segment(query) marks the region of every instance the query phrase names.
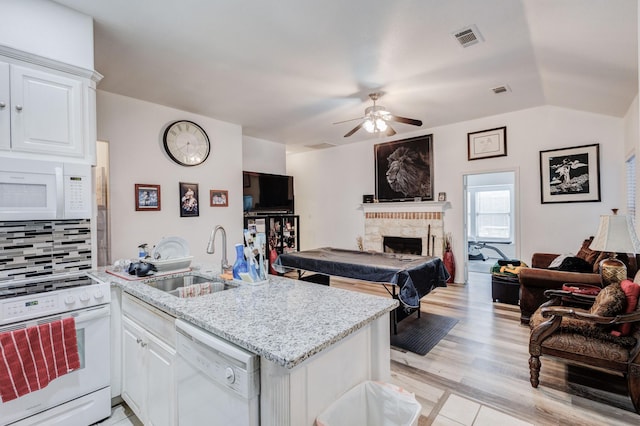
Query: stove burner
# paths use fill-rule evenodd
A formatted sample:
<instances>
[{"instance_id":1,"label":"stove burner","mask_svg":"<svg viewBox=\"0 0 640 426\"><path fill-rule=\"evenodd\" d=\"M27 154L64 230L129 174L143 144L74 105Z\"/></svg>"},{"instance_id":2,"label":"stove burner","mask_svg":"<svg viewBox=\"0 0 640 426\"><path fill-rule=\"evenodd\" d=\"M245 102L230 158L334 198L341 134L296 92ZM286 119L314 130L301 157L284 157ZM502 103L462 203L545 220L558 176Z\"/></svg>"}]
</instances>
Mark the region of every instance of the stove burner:
<instances>
[{"instance_id":1,"label":"stove burner","mask_svg":"<svg viewBox=\"0 0 640 426\"><path fill-rule=\"evenodd\" d=\"M5 299L15 297L42 293L82 286L92 285L93 281L86 275L58 278L41 279L32 281L27 281L21 280L14 283L10 282L0 284L0 299Z\"/></svg>"}]
</instances>

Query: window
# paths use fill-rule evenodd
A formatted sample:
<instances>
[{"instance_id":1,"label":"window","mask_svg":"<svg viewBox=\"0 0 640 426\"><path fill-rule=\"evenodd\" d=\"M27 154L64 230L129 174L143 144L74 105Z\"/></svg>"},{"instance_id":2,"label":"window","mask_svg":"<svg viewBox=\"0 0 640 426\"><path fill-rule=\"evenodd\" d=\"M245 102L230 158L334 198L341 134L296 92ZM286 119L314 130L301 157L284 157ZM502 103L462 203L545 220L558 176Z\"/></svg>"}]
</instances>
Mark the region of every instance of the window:
<instances>
[{"instance_id":1,"label":"window","mask_svg":"<svg viewBox=\"0 0 640 426\"><path fill-rule=\"evenodd\" d=\"M626 161L626 177L627 199L627 214L631 219L633 224L635 225L636 207L636 168L635 155L631 155Z\"/></svg>"},{"instance_id":2,"label":"window","mask_svg":"<svg viewBox=\"0 0 640 426\"><path fill-rule=\"evenodd\" d=\"M513 185L497 185L491 186L470 187L468 193L469 216L468 239L476 241L507 242L513 242L513 209Z\"/></svg>"}]
</instances>

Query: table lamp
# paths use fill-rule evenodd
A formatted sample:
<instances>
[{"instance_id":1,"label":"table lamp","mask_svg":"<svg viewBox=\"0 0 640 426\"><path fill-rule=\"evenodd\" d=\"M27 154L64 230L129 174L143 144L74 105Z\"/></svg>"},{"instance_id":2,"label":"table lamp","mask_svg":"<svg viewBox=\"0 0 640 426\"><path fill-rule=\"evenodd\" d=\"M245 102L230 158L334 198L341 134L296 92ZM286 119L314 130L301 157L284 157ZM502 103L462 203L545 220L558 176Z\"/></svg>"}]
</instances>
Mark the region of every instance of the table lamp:
<instances>
[{"instance_id":1,"label":"table lamp","mask_svg":"<svg viewBox=\"0 0 640 426\"><path fill-rule=\"evenodd\" d=\"M624 263L615 257L617 253L636 253L640 252L640 242L636 234L632 221L628 216L622 215L617 215L617 209L612 209L614 215L601 215L599 227L596 235L589 247L592 250L604 252L608 252L611 256L602 260L599 265L599 271L601 278L603 287L615 282L620 282L627 278L627 269Z\"/></svg>"}]
</instances>

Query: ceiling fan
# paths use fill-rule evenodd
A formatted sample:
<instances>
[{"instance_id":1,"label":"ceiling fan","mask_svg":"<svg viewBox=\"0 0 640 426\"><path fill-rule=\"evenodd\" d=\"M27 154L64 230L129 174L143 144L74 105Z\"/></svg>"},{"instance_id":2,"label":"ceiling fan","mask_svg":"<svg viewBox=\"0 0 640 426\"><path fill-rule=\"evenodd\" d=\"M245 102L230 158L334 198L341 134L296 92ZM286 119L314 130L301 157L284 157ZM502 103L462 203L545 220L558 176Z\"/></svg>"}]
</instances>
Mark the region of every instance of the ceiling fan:
<instances>
[{"instance_id":1,"label":"ceiling fan","mask_svg":"<svg viewBox=\"0 0 640 426\"><path fill-rule=\"evenodd\" d=\"M368 95L373 102L373 106L368 107L365 109L365 113L364 117L333 123L337 124L360 119L363 120L360 124L348 132L344 137L349 137L362 128L363 128L370 133L380 133L384 132L387 136L392 136L396 134L396 131L390 126L389 122L391 121L418 126L422 126L422 121L420 120L402 117L391 114L384 106L376 105L376 101L381 97L381 93L372 93Z\"/></svg>"}]
</instances>

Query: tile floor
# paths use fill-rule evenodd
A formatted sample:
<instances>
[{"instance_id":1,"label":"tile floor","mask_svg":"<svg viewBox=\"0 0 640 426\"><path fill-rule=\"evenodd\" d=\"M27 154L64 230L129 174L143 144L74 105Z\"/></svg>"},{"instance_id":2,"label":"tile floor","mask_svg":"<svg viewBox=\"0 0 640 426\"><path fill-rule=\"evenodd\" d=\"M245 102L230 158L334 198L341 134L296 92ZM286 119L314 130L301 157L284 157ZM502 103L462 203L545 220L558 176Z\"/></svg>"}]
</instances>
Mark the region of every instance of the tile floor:
<instances>
[{"instance_id":1,"label":"tile floor","mask_svg":"<svg viewBox=\"0 0 640 426\"><path fill-rule=\"evenodd\" d=\"M534 426L530 423L526 422L496 410L451 393L438 413L435 420L431 425L436 426Z\"/></svg>"}]
</instances>

